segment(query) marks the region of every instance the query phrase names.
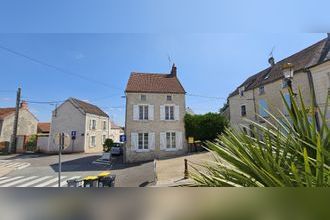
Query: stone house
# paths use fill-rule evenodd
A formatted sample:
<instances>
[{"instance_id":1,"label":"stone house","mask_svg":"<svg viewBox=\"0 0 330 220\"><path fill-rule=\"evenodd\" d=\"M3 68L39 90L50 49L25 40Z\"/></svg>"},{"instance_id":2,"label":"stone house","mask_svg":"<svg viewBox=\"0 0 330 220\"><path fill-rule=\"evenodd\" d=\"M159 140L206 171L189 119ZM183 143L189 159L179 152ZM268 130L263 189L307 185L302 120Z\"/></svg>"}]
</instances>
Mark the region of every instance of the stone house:
<instances>
[{"instance_id":1,"label":"stone house","mask_svg":"<svg viewBox=\"0 0 330 220\"><path fill-rule=\"evenodd\" d=\"M230 94L228 98L231 127L242 128L246 133L251 125L246 119L265 123L257 114L265 118L269 117L267 110L278 117L280 115L279 111L285 114L287 114L280 92L282 92L286 100L289 102L289 95L287 82L284 78L282 70L283 65L290 63L293 65L294 76L292 82L293 91L297 94L300 88L306 105L312 105L312 96L315 95L315 104L320 110L324 109L330 86L330 37L328 33L328 37L276 63L272 56L269 60L270 66L264 70L246 79L235 91Z\"/></svg>"},{"instance_id":2,"label":"stone house","mask_svg":"<svg viewBox=\"0 0 330 220\"><path fill-rule=\"evenodd\" d=\"M110 131L109 138L113 140L113 141L117 143L120 142L120 136L123 135L124 135L124 131L123 128L122 128L116 124L111 120L110 121Z\"/></svg>"},{"instance_id":3,"label":"stone house","mask_svg":"<svg viewBox=\"0 0 330 220\"><path fill-rule=\"evenodd\" d=\"M17 134L19 136L28 136L37 134L37 127L38 121L36 117L29 111L28 106L26 102L22 101L19 111L18 125ZM15 116L15 108L0 108L0 142L11 142L11 138L13 133L13 129Z\"/></svg>"},{"instance_id":4,"label":"stone house","mask_svg":"<svg viewBox=\"0 0 330 220\"><path fill-rule=\"evenodd\" d=\"M148 73L139 73L133 72L130 77L126 89L126 119L125 132L127 136L126 146L124 152L124 160L128 162L145 161L170 157L181 155L187 153L187 146L185 137L184 118L186 108L185 101L185 91L177 76L177 70L174 64L170 74Z\"/></svg>"},{"instance_id":5,"label":"stone house","mask_svg":"<svg viewBox=\"0 0 330 220\"><path fill-rule=\"evenodd\" d=\"M103 151L103 144L105 140L109 135L109 116L97 106L74 98L69 98L53 111L50 133L48 144L48 149L44 149L43 151L50 152L58 152L58 147L54 141L56 134L63 132L71 136L76 136L71 141L70 147L68 147L64 152L81 152L90 153Z\"/></svg>"}]
</instances>

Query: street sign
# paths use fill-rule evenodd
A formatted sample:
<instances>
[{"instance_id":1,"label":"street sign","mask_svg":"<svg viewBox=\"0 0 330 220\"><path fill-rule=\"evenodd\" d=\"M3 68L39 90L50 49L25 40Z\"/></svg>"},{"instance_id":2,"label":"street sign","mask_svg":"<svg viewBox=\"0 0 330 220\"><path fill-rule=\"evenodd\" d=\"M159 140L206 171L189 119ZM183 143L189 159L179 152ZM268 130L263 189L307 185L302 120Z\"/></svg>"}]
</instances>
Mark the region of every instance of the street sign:
<instances>
[{"instance_id":1,"label":"street sign","mask_svg":"<svg viewBox=\"0 0 330 220\"><path fill-rule=\"evenodd\" d=\"M120 135L120 142L126 142L126 135Z\"/></svg>"},{"instance_id":2,"label":"street sign","mask_svg":"<svg viewBox=\"0 0 330 220\"><path fill-rule=\"evenodd\" d=\"M188 137L188 142L189 144L193 144L194 142L194 137Z\"/></svg>"},{"instance_id":3,"label":"street sign","mask_svg":"<svg viewBox=\"0 0 330 220\"><path fill-rule=\"evenodd\" d=\"M76 139L77 131L71 131L71 139L74 140Z\"/></svg>"},{"instance_id":4,"label":"street sign","mask_svg":"<svg viewBox=\"0 0 330 220\"><path fill-rule=\"evenodd\" d=\"M65 149L69 147L71 142L71 139L69 135L64 133L64 139L63 148L61 149ZM59 146L60 146L61 142L60 141L61 133L57 133L54 137L54 140L53 140L56 145Z\"/></svg>"}]
</instances>

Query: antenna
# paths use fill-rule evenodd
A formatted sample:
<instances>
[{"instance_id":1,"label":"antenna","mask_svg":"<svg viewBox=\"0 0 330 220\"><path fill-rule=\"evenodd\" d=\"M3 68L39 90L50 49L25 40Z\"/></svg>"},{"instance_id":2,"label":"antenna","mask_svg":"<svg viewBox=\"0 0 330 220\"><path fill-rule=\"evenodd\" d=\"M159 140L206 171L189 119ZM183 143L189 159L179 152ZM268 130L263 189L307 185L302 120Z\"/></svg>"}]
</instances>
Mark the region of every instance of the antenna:
<instances>
[{"instance_id":1,"label":"antenna","mask_svg":"<svg viewBox=\"0 0 330 220\"><path fill-rule=\"evenodd\" d=\"M273 46L269 55L269 57L273 57L273 53L275 49L275 46Z\"/></svg>"},{"instance_id":2,"label":"antenna","mask_svg":"<svg viewBox=\"0 0 330 220\"><path fill-rule=\"evenodd\" d=\"M169 54L167 54L168 58L169 66L169 70L171 67L171 62L172 64L171 58Z\"/></svg>"}]
</instances>

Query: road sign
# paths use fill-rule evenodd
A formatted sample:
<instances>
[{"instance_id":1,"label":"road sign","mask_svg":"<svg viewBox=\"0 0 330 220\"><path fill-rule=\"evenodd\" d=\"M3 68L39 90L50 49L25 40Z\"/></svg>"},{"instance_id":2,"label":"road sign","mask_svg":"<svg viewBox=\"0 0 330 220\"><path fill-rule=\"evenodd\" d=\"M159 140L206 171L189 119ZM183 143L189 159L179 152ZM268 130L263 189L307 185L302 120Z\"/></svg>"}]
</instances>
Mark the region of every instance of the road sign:
<instances>
[{"instance_id":1,"label":"road sign","mask_svg":"<svg viewBox=\"0 0 330 220\"><path fill-rule=\"evenodd\" d=\"M120 135L120 142L126 142L126 135Z\"/></svg>"},{"instance_id":2,"label":"road sign","mask_svg":"<svg viewBox=\"0 0 330 220\"><path fill-rule=\"evenodd\" d=\"M71 139L69 135L64 133L64 139L63 148L61 149L65 149L70 146L71 140ZM54 140L53 140L56 145L59 146L60 146L61 142L60 141L61 133L57 133L54 137Z\"/></svg>"}]
</instances>

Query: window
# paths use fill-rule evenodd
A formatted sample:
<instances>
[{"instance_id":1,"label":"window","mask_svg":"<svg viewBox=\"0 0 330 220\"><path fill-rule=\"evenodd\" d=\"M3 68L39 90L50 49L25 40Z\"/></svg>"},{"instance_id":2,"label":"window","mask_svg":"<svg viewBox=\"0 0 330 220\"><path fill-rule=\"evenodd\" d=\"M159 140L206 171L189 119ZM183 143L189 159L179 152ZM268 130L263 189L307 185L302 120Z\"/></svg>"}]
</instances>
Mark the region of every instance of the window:
<instances>
[{"instance_id":1,"label":"window","mask_svg":"<svg viewBox=\"0 0 330 220\"><path fill-rule=\"evenodd\" d=\"M282 81L282 88L284 88L288 87L288 80L284 79Z\"/></svg>"},{"instance_id":2,"label":"window","mask_svg":"<svg viewBox=\"0 0 330 220\"><path fill-rule=\"evenodd\" d=\"M106 137L106 135L102 135L102 143L105 143Z\"/></svg>"},{"instance_id":3,"label":"window","mask_svg":"<svg viewBox=\"0 0 330 220\"><path fill-rule=\"evenodd\" d=\"M107 122L105 121L103 121L103 130L107 130Z\"/></svg>"},{"instance_id":4,"label":"window","mask_svg":"<svg viewBox=\"0 0 330 220\"><path fill-rule=\"evenodd\" d=\"M174 120L174 106L165 106L165 120Z\"/></svg>"},{"instance_id":5,"label":"window","mask_svg":"<svg viewBox=\"0 0 330 220\"><path fill-rule=\"evenodd\" d=\"M244 96L244 92L245 88L244 86L242 87L240 87L239 90L239 94L240 96Z\"/></svg>"},{"instance_id":6,"label":"window","mask_svg":"<svg viewBox=\"0 0 330 220\"><path fill-rule=\"evenodd\" d=\"M243 105L241 107L241 115L242 117L246 116L246 107L247 106Z\"/></svg>"},{"instance_id":7,"label":"window","mask_svg":"<svg viewBox=\"0 0 330 220\"><path fill-rule=\"evenodd\" d=\"M167 101L172 101L172 96L171 95L167 95Z\"/></svg>"},{"instance_id":8,"label":"window","mask_svg":"<svg viewBox=\"0 0 330 220\"><path fill-rule=\"evenodd\" d=\"M91 141L90 145L91 147L95 147L96 145L96 137L95 136L91 136Z\"/></svg>"},{"instance_id":9,"label":"window","mask_svg":"<svg viewBox=\"0 0 330 220\"><path fill-rule=\"evenodd\" d=\"M139 120L148 120L148 118L149 110L147 105L140 105L139 108Z\"/></svg>"},{"instance_id":10,"label":"window","mask_svg":"<svg viewBox=\"0 0 330 220\"><path fill-rule=\"evenodd\" d=\"M267 103L264 99L260 99L259 102L259 115L263 117L267 117L268 116L268 112L266 111L268 111L268 107Z\"/></svg>"},{"instance_id":11,"label":"window","mask_svg":"<svg viewBox=\"0 0 330 220\"><path fill-rule=\"evenodd\" d=\"M259 95L261 95L265 93L265 89L264 86L260 86L259 89Z\"/></svg>"},{"instance_id":12,"label":"window","mask_svg":"<svg viewBox=\"0 0 330 220\"><path fill-rule=\"evenodd\" d=\"M168 149L172 149L174 148L175 150L176 146L176 133L174 132L166 132L166 148Z\"/></svg>"},{"instance_id":13,"label":"window","mask_svg":"<svg viewBox=\"0 0 330 220\"><path fill-rule=\"evenodd\" d=\"M141 101L146 101L146 95L141 95Z\"/></svg>"},{"instance_id":14,"label":"window","mask_svg":"<svg viewBox=\"0 0 330 220\"><path fill-rule=\"evenodd\" d=\"M91 121L91 129L94 130L96 129L96 121L97 120L93 119Z\"/></svg>"},{"instance_id":15,"label":"window","mask_svg":"<svg viewBox=\"0 0 330 220\"><path fill-rule=\"evenodd\" d=\"M138 133L138 149L141 150L145 149L146 150L148 149L148 145L149 143L148 144L149 134L147 133Z\"/></svg>"}]
</instances>

